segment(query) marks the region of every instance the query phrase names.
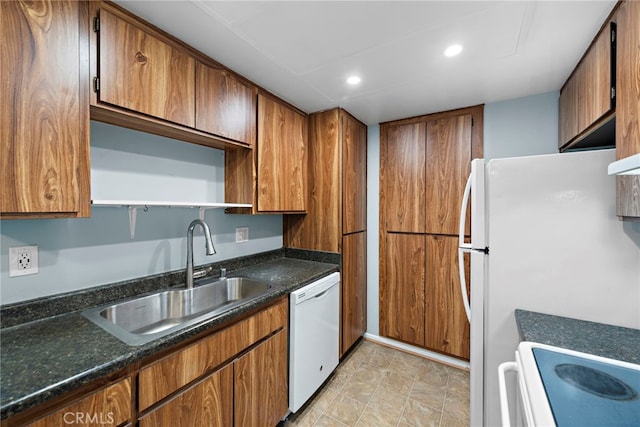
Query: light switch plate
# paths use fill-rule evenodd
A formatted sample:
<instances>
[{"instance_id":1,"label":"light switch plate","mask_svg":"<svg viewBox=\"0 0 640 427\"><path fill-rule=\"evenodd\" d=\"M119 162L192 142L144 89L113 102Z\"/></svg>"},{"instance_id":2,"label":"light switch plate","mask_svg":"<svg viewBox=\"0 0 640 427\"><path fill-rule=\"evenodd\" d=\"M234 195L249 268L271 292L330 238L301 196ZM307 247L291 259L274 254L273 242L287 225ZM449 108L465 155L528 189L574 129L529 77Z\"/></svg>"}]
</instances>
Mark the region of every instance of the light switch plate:
<instances>
[{"instance_id":1,"label":"light switch plate","mask_svg":"<svg viewBox=\"0 0 640 427\"><path fill-rule=\"evenodd\" d=\"M30 246L14 247L9 247L9 276L14 277L34 274L38 274L38 247L34 245Z\"/></svg>"},{"instance_id":2,"label":"light switch plate","mask_svg":"<svg viewBox=\"0 0 640 427\"><path fill-rule=\"evenodd\" d=\"M247 242L249 239L249 227L236 227L236 243Z\"/></svg>"}]
</instances>

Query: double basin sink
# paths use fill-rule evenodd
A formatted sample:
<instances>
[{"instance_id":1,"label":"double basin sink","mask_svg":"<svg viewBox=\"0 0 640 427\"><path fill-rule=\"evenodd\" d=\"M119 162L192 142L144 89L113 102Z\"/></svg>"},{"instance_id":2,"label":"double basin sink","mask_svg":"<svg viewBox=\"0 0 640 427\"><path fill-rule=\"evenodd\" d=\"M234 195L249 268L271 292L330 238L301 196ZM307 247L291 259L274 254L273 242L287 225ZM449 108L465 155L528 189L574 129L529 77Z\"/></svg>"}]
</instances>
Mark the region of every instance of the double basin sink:
<instances>
[{"instance_id":1,"label":"double basin sink","mask_svg":"<svg viewBox=\"0 0 640 427\"><path fill-rule=\"evenodd\" d=\"M86 310L81 314L128 345L141 345L197 323L221 315L238 306L268 293L272 287L270 283L243 277L217 279L206 280L194 288L172 289Z\"/></svg>"}]
</instances>

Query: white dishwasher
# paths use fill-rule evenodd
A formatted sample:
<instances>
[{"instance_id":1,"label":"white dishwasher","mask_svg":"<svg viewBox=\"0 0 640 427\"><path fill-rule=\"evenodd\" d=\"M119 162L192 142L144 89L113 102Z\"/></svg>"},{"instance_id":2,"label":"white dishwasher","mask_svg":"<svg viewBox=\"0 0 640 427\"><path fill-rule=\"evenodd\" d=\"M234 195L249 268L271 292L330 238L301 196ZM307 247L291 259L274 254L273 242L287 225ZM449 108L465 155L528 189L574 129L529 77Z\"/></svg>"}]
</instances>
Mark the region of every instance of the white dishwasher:
<instances>
[{"instance_id":1,"label":"white dishwasher","mask_svg":"<svg viewBox=\"0 0 640 427\"><path fill-rule=\"evenodd\" d=\"M295 413L323 383L338 365L339 353L339 294L340 274L336 272L329 275L291 293L290 300L290 337L289 372L289 410Z\"/></svg>"}]
</instances>

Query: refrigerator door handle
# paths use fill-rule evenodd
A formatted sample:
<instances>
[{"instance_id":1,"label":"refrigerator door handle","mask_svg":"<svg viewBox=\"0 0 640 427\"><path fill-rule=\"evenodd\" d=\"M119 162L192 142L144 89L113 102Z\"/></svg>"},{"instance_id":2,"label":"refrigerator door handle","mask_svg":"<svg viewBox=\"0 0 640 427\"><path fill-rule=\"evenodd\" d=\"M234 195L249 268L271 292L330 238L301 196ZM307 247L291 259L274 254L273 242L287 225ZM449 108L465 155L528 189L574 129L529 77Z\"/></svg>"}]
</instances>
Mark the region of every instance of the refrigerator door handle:
<instances>
[{"instance_id":1,"label":"refrigerator door handle","mask_svg":"<svg viewBox=\"0 0 640 427\"><path fill-rule=\"evenodd\" d=\"M459 238L458 259L458 263L460 279L461 295L463 302L466 316L470 323L470 302L467 293L466 278L464 262L464 252L470 253L472 250L472 245L464 242L465 233L466 215L471 189L472 176L470 175L465 186L461 207L459 226Z\"/></svg>"}]
</instances>

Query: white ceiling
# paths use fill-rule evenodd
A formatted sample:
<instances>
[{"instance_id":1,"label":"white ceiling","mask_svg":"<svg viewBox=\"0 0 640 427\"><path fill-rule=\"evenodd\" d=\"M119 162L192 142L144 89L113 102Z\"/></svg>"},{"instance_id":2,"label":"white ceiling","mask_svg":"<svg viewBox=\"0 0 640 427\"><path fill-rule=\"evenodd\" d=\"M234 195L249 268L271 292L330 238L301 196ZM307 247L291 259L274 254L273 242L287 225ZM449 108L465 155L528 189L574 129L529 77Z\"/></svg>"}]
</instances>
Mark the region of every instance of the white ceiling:
<instances>
[{"instance_id":1,"label":"white ceiling","mask_svg":"<svg viewBox=\"0 0 640 427\"><path fill-rule=\"evenodd\" d=\"M279 1L149 1L115 0L122 6L309 113L334 107L341 106L368 124L559 90L615 4L615 0L591 1ZM453 42L464 45L463 53L453 58L445 58L442 51ZM350 74L359 74L363 81L355 88L344 82Z\"/></svg>"}]
</instances>

